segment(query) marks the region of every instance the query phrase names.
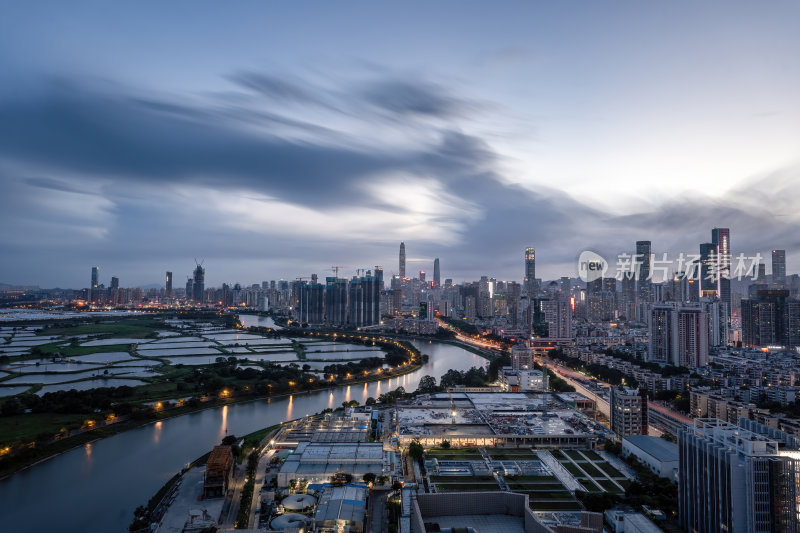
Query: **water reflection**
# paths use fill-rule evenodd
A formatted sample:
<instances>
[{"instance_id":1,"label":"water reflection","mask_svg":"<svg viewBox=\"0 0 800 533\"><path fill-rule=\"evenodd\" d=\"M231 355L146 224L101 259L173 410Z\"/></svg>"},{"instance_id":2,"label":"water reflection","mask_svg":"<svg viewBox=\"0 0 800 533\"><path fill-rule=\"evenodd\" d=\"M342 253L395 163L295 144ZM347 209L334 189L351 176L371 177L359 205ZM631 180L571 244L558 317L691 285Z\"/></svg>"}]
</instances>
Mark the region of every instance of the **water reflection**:
<instances>
[{"instance_id":1,"label":"water reflection","mask_svg":"<svg viewBox=\"0 0 800 533\"><path fill-rule=\"evenodd\" d=\"M158 445L159 443L162 431L162 425L163 427L162 421L157 421L154 425L153 439L154 443L154 444Z\"/></svg>"},{"instance_id":2,"label":"water reflection","mask_svg":"<svg viewBox=\"0 0 800 533\"><path fill-rule=\"evenodd\" d=\"M3 511L3 530L22 533L52 530L52 516L59 516L58 531L66 533L102 533L126 530L135 507L144 503L182 466L207 452L227 434L243 435L306 413L318 413L327 407L336 408L353 397L349 387L337 387L329 391L263 400L209 409L165 420L159 428L152 424L101 440L89 446L73 450L0 481L0 500ZM420 369L400 378L394 378L359 386L364 399L378 396L401 385L407 390L414 391L422 375L430 375L438 379L449 369L466 370L472 366L485 365L485 361L455 346L444 344L414 342L419 349L430 356L429 362ZM41 513L41 493L48 493L48 513Z\"/></svg>"}]
</instances>

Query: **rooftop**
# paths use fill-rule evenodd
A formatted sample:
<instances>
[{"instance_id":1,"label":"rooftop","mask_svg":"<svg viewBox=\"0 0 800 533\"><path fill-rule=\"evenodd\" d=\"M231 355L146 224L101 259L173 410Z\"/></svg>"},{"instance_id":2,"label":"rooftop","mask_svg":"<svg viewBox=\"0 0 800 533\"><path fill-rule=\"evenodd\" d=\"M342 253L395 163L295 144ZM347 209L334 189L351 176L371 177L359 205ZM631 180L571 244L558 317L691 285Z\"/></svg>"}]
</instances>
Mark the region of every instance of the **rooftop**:
<instances>
[{"instance_id":1,"label":"rooftop","mask_svg":"<svg viewBox=\"0 0 800 533\"><path fill-rule=\"evenodd\" d=\"M659 437L640 435L632 435L622 439L629 442L649 455L662 462L673 462L678 460L678 445Z\"/></svg>"}]
</instances>

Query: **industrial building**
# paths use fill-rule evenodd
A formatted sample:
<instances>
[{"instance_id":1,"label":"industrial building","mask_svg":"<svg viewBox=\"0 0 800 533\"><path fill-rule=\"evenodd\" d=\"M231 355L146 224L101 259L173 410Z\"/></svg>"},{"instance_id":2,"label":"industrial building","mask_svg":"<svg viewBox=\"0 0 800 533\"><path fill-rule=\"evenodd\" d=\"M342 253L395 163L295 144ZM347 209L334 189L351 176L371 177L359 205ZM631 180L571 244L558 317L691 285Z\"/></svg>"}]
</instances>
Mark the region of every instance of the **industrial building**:
<instances>
[{"instance_id":1,"label":"industrial building","mask_svg":"<svg viewBox=\"0 0 800 533\"><path fill-rule=\"evenodd\" d=\"M354 479L359 479L365 474L369 472L380 475L389 470L389 459L385 456L382 443L323 443L301 442L294 451L287 457L278 474L277 479L279 487L287 487L292 480L304 479L311 483L324 483L330 481L337 472L345 472L352 475Z\"/></svg>"},{"instance_id":2,"label":"industrial building","mask_svg":"<svg viewBox=\"0 0 800 533\"><path fill-rule=\"evenodd\" d=\"M573 525L559 525L552 527L541 520L529 507L529 498L527 494L494 491L490 492L461 492L429 494L403 491L403 512L404 516L401 520L401 529L412 533L426 533L426 531L473 531L483 533L602 533L602 515L598 513L581 512L580 523Z\"/></svg>"},{"instance_id":3,"label":"industrial building","mask_svg":"<svg viewBox=\"0 0 800 533\"><path fill-rule=\"evenodd\" d=\"M233 466L233 456L231 446L215 446L208 458L204 478L203 498L209 498L222 497L226 493Z\"/></svg>"},{"instance_id":4,"label":"industrial building","mask_svg":"<svg viewBox=\"0 0 800 533\"><path fill-rule=\"evenodd\" d=\"M606 430L554 393L487 393L455 392L419 396L411 401L398 403L396 410L397 434L400 445L404 447L416 438L425 446L436 446L446 439L454 446L516 446L593 448L598 438Z\"/></svg>"},{"instance_id":5,"label":"industrial building","mask_svg":"<svg viewBox=\"0 0 800 533\"><path fill-rule=\"evenodd\" d=\"M354 484L345 486L326 486L319 496L319 501L314 515L315 527L315 533L362 533L365 529L366 502L368 490L365 484Z\"/></svg>"},{"instance_id":6,"label":"industrial building","mask_svg":"<svg viewBox=\"0 0 800 533\"><path fill-rule=\"evenodd\" d=\"M632 435L624 438L622 442L622 453L624 457L634 456L655 474L673 481L677 481L678 465L678 446L674 443L659 437L640 435Z\"/></svg>"}]
</instances>

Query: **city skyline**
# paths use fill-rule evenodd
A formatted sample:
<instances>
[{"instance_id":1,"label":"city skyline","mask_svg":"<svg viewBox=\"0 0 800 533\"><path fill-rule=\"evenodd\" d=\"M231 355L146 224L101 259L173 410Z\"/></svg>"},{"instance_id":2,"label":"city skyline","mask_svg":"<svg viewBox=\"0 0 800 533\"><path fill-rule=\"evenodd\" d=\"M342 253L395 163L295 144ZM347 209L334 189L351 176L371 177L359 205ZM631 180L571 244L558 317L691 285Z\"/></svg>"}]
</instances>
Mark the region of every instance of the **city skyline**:
<instances>
[{"instance_id":1,"label":"city skyline","mask_svg":"<svg viewBox=\"0 0 800 533\"><path fill-rule=\"evenodd\" d=\"M736 250L786 249L789 271L797 266L797 159L800 73L795 66L800 47L793 30L800 6L784 4L768 11L745 2L587 5L580 12L561 5L505 4L505 9L486 10L479 4L425 5L425 17L414 17L415 8L316 6L313 19L290 7L243 3L236 11L208 5L186 18L186 5L159 5L156 18L143 4L120 9L88 3L48 5L52 17L41 17L37 5L7 5L0 27L0 65L9 81L0 92L0 220L4 255L0 283L79 286L83 264L98 264L135 284L156 283L165 268L179 273L187 258L205 256L221 280L290 276L336 264L393 264L398 241L409 243L409 259L441 257L444 271L457 280L483 275L519 279L518 250L535 244L542 279L565 273L580 249L616 254L638 239L652 240L655 251L694 250L700 228L730 227ZM226 39L206 39L203 27L220 23L238 30ZM391 20L396 32L375 33L377 21Z\"/></svg>"}]
</instances>

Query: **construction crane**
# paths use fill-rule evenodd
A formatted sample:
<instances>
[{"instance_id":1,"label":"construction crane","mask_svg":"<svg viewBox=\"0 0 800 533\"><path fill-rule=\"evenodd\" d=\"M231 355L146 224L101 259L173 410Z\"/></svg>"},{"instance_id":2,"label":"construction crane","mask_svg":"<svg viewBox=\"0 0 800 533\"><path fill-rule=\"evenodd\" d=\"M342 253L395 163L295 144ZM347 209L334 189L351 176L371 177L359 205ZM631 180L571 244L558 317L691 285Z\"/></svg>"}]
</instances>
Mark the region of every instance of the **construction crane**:
<instances>
[{"instance_id":1,"label":"construction crane","mask_svg":"<svg viewBox=\"0 0 800 533\"><path fill-rule=\"evenodd\" d=\"M332 266L331 268L337 278L338 278L338 275L339 269L342 269L346 267L344 266Z\"/></svg>"},{"instance_id":2,"label":"construction crane","mask_svg":"<svg viewBox=\"0 0 800 533\"><path fill-rule=\"evenodd\" d=\"M302 281L308 279L312 279L309 277L296 277L295 279L302 282Z\"/></svg>"}]
</instances>

